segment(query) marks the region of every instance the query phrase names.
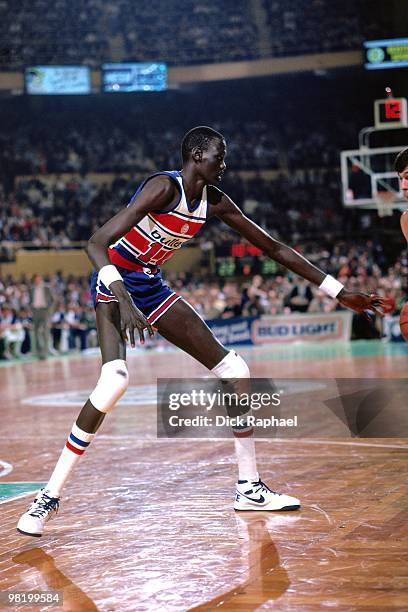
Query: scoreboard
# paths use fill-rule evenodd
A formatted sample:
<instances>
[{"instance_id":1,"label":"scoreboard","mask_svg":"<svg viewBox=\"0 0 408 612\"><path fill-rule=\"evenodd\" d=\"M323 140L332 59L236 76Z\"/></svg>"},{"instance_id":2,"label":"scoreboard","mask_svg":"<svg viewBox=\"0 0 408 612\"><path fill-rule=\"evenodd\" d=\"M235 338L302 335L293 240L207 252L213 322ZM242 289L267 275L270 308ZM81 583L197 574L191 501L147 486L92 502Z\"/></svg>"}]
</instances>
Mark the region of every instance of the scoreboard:
<instances>
[{"instance_id":1,"label":"scoreboard","mask_svg":"<svg viewBox=\"0 0 408 612\"><path fill-rule=\"evenodd\" d=\"M380 69L403 68L408 66L408 38L402 38L398 39L389 39L368 41L364 42L365 68L369 70Z\"/></svg>"},{"instance_id":2,"label":"scoreboard","mask_svg":"<svg viewBox=\"0 0 408 612\"><path fill-rule=\"evenodd\" d=\"M407 127L407 102L406 98L399 98L387 97L389 98L374 101L374 111L375 127L378 129L389 129Z\"/></svg>"},{"instance_id":3,"label":"scoreboard","mask_svg":"<svg viewBox=\"0 0 408 612\"><path fill-rule=\"evenodd\" d=\"M162 63L111 63L102 65L102 92L133 92L162 91L167 88L167 65Z\"/></svg>"},{"instance_id":4,"label":"scoreboard","mask_svg":"<svg viewBox=\"0 0 408 612\"><path fill-rule=\"evenodd\" d=\"M90 69L85 66L41 66L35 66L27 67L25 71L25 84L27 94L42 95L79 95L91 93L91 78Z\"/></svg>"}]
</instances>

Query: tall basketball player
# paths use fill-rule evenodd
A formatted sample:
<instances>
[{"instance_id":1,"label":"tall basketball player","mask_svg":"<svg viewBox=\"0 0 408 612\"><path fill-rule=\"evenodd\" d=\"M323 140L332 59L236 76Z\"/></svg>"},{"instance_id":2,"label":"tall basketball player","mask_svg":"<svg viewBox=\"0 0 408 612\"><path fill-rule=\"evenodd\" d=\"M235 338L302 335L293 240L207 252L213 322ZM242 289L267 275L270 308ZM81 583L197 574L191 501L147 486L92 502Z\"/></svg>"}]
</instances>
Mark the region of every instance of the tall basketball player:
<instances>
[{"instance_id":1,"label":"tall basketball player","mask_svg":"<svg viewBox=\"0 0 408 612\"><path fill-rule=\"evenodd\" d=\"M396 157L394 166L400 180L400 187L405 199L408 201L408 148L404 148Z\"/></svg>"},{"instance_id":2,"label":"tall basketball player","mask_svg":"<svg viewBox=\"0 0 408 612\"><path fill-rule=\"evenodd\" d=\"M225 159L227 151L225 138L212 128L200 126L188 131L182 142L182 170L160 172L146 179L140 186L128 205L97 231L89 240L87 253L95 268L91 283L96 312L98 332L102 357L102 366L99 380L73 426L61 455L46 487L40 491L28 510L19 520L17 528L20 533L41 537L47 519L57 512L62 489L74 467L91 443L104 418L127 389L129 377L126 362L126 341L135 347L135 331L143 344L145 329L153 336L153 324L162 336L194 357L217 377L238 381L250 377L248 365L234 350L228 351L214 336L211 331L194 309L164 283L160 273L160 266L201 229L208 219L216 216L271 258L318 286L341 304L358 312L371 311L381 315L384 304L378 296L347 291L337 280L321 271L291 248L275 240L242 213L236 204L214 185L220 182L226 169ZM233 431L238 469L234 509L262 511L293 510L301 507L298 499L272 491L260 478L257 469L252 427L246 427Z\"/></svg>"}]
</instances>

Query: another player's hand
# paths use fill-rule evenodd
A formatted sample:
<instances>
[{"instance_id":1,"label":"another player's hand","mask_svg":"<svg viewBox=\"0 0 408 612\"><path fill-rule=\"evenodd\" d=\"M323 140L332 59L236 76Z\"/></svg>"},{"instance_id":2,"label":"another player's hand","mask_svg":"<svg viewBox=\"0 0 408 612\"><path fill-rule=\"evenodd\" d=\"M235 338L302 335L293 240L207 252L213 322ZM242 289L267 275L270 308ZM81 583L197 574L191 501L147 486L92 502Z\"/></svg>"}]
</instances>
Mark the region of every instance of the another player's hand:
<instances>
[{"instance_id":1,"label":"another player's hand","mask_svg":"<svg viewBox=\"0 0 408 612\"><path fill-rule=\"evenodd\" d=\"M336 299L344 306L356 312L364 315L369 320L372 315L376 314L382 317L389 312L391 312L392 308L390 301L377 295L373 294L368 295L363 293L349 291L343 288Z\"/></svg>"},{"instance_id":2,"label":"another player's hand","mask_svg":"<svg viewBox=\"0 0 408 612\"><path fill-rule=\"evenodd\" d=\"M125 300L121 300L119 304L121 320L121 329L122 337L126 342L129 341L128 334L129 331L130 342L132 347L135 347L135 330L137 330L141 344L144 344L145 340L144 335L144 331L146 328L151 338L154 336L154 331L151 325L143 314L134 304L130 298Z\"/></svg>"}]
</instances>

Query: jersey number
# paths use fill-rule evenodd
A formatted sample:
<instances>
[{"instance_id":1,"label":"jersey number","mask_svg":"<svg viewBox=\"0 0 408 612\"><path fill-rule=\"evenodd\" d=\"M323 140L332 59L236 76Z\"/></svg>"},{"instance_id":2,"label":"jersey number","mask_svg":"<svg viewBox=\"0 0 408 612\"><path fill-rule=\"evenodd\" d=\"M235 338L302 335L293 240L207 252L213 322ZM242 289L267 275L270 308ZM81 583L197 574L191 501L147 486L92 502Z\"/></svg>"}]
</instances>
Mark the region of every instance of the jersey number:
<instances>
[{"instance_id":1,"label":"jersey number","mask_svg":"<svg viewBox=\"0 0 408 612\"><path fill-rule=\"evenodd\" d=\"M146 252L138 256L139 260L145 263L162 264L166 261L173 255L174 251L170 251L162 247L159 243L153 242L150 246Z\"/></svg>"}]
</instances>

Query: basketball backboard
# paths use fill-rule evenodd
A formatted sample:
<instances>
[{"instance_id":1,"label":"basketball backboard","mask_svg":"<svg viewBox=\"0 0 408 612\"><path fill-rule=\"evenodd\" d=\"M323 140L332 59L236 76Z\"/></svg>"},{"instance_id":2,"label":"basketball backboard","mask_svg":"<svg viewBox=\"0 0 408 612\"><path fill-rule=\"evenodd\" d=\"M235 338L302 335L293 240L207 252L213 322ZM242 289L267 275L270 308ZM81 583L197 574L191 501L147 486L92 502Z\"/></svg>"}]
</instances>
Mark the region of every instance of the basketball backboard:
<instances>
[{"instance_id":1,"label":"basketball backboard","mask_svg":"<svg viewBox=\"0 0 408 612\"><path fill-rule=\"evenodd\" d=\"M360 149L341 151L341 158L342 197L345 206L368 208L378 208L379 201L387 202L393 208L405 209L407 205L400 188L399 180L394 168L394 162L396 155L405 147L399 146L397 147L387 147L375 148L361 147ZM389 194L382 198L381 193Z\"/></svg>"}]
</instances>

